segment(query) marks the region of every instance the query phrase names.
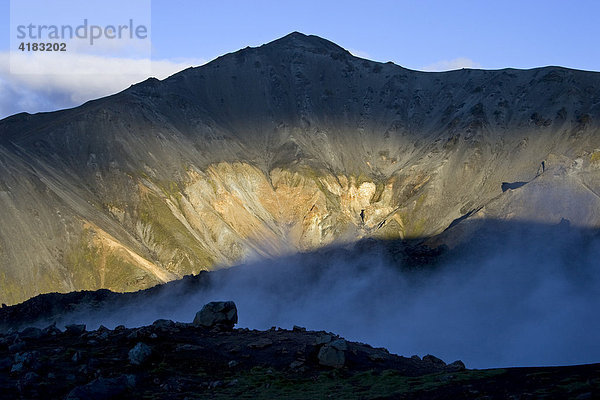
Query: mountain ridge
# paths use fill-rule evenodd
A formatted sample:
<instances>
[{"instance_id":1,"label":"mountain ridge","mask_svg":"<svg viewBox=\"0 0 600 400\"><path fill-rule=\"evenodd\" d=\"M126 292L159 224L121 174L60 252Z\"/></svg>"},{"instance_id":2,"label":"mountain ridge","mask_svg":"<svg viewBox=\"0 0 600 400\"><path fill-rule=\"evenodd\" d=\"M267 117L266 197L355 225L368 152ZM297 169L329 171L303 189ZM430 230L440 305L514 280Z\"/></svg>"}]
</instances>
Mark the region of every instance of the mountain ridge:
<instances>
[{"instance_id":1,"label":"mountain ridge","mask_svg":"<svg viewBox=\"0 0 600 400\"><path fill-rule=\"evenodd\" d=\"M149 79L119 93L67 110L33 115L19 114L0 121L0 200L2 207L0 237L0 301L14 303L46 291L107 288L120 291L141 289L169 279L259 257L271 257L366 237L395 238L428 237L442 233L453 221L469 213L469 218L536 218L554 224L565 218L577 225L597 226L600 158L600 73L550 67L528 70L462 70L437 73L411 71L396 65L360 59L326 39L294 33L273 42L224 55L202 66L181 71L164 80ZM503 193L502 182L532 182ZM545 198L546 190L561 201ZM570 201L560 193L575 193Z\"/></svg>"}]
</instances>

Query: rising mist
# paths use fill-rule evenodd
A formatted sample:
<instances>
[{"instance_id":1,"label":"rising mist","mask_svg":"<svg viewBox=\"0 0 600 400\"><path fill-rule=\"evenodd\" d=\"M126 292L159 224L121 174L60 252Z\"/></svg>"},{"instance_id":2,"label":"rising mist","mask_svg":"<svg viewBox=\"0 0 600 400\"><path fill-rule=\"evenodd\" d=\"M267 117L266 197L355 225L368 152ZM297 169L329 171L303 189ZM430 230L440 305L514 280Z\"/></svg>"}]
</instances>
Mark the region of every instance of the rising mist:
<instances>
[{"instance_id":1,"label":"rising mist","mask_svg":"<svg viewBox=\"0 0 600 400\"><path fill-rule=\"evenodd\" d=\"M91 328L103 324L110 327L120 324L135 326L151 323L160 317L188 323L202 305L212 300L235 300L239 311L239 326L265 330L273 326L288 328L298 325L314 330L325 330L337 333L349 339L387 348L394 353L407 356L433 354L447 361L461 359L471 368L592 363L600 357L600 344L597 339L600 323L596 314L600 306L600 272L597 261L600 251L600 238L592 232L573 229L565 225L547 226L512 222L491 224L465 243L447 252L433 265L407 270L390 256L389 245L383 242L298 255L282 259L263 261L211 274L210 288L180 293L177 288L167 286L156 295L134 304L108 306L95 312L80 312L63 316L61 323L84 322Z\"/></svg>"}]
</instances>

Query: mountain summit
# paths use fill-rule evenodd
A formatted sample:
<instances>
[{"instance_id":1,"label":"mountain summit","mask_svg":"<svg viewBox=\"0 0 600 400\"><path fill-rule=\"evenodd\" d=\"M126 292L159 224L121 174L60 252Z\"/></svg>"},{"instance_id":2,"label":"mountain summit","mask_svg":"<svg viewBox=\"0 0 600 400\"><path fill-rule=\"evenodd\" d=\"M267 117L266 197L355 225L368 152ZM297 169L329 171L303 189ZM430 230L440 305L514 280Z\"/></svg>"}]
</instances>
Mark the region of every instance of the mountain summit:
<instances>
[{"instance_id":1,"label":"mountain summit","mask_svg":"<svg viewBox=\"0 0 600 400\"><path fill-rule=\"evenodd\" d=\"M19 114L0 121L0 302L15 303L42 292L105 288L121 291L137 290L189 274L258 257L271 257L364 238L431 238L428 243L453 245L468 220L517 219L553 224L567 220L576 226L597 226L600 222L600 73L553 67L524 70L463 70L431 74L361 59L327 40L295 32L265 45L228 54L200 67L187 69L164 80L149 79L115 95L92 101L73 109L33 115Z\"/></svg>"}]
</instances>

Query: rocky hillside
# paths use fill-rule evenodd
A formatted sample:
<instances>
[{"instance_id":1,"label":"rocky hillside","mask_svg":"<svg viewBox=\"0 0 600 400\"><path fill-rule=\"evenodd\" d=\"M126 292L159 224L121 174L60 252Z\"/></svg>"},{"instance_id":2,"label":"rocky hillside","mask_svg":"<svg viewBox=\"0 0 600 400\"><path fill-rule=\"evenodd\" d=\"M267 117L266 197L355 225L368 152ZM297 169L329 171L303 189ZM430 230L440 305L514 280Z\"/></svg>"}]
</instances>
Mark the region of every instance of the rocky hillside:
<instances>
[{"instance_id":1,"label":"rocky hillside","mask_svg":"<svg viewBox=\"0 0 600 400\"><path fill-rule=\"evenodd\" d=\"M67 325L63 331L54 325L41 329L33 327L0 333L0 399L43 399L50 392L56 397L70 399L179 399L200 398L229 399L233 398L288 399L328 398L361 399L442 399L565 398L584 399L597 397L600 385L598 364L570 367L467 370L461 360L448 364L433 355L404 357L389 353L386 349L348 341L332 333L310 331L296 326L291 330L274 327L267 331L232 329L238 317L234 302L215 302L205 305L197 314L191 324L161 319L151 325L130 329L119 325L112 330L102 326L91 332L81 324Z\"/></svg>"},{"instance_id":2,"label":"rocky hillside","mask_svg":"<svg viewBox=\"0 0 600 400\"><path fill-rule=\"evenodd\" d=\"M0 302L12 304L43 292L106 288L122 292L144 288L189 274L260 257L273 257L367 237L409 239L437 236L456 220L513 218L553 224L565 219L578 226L596 227L600 222L600 74L554 67L525 70L463 70L441 73L425 73L357 58L335 44L318 37L294 33L263 46L227 54L203 66L187 69L162 81L151 78L120 93L67 110L33 115L19 114L0 121ZM447 243L457 238L447 233L430 243Z\"/></svg>"}]
</instances>

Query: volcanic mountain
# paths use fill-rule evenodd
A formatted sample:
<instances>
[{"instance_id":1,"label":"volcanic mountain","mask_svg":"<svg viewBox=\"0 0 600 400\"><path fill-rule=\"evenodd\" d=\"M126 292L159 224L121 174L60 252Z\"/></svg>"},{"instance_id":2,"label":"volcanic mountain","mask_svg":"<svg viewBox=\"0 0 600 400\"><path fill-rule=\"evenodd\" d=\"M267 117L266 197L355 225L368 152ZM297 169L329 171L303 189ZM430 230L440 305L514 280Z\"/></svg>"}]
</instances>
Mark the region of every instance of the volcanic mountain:
<instances>
[{"instance_id":1,"label":"volcanic mountain","mask_svg":"<svg viewBox=\"0 0 600 400\"><path fill-rule=\"evenodd\" d=\"M115 95L88 102L80 107L49 113L15 115L0 122L0 301L12 304L43 292L106 288L127 292L208 270L262 257L275 257L369 237L384 239L424 239L431 246L456 244L465 232L465 220L509 219L554 224L567 221L576 226L597 227L600 223L600 73L549 67L526 70L461 70L438 73L421 72L359 58L333 43L315 36L293 33L268 44L225 55L201 67L186 69L164 80L149 79Z\"/></svg>"}]
</instances>

